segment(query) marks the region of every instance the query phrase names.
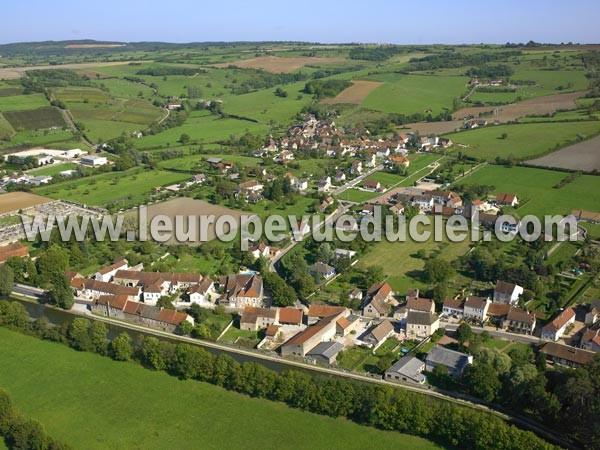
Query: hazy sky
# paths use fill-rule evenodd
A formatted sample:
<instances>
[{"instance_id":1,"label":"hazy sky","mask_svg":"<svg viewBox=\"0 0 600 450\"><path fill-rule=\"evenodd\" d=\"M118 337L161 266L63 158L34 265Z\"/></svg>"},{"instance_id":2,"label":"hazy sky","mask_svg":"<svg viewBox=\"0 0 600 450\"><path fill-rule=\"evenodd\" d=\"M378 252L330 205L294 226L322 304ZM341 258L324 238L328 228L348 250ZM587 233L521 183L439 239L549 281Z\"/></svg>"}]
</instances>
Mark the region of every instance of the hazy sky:
<instances>
[{"instance_id":1,"label":"hazy sky","mask_svg":"<svg viewBox=\"0 0 600 450\"><path fill-rule=\"evenodd\" d=\"M170 42L290 40L318 42L346 42L415 43L495 43L536 41L557 43L565 42L600 43L600 0L504 0L496 1L450 0L423 0L417 1L395 0L331 1L241 0L144 0L105 0L101 1L43 0L16 1L8 0L3 2L0 20L0 43L52 40L89 39L116 41L166 41Z\"/></svg>"}]
</instances>

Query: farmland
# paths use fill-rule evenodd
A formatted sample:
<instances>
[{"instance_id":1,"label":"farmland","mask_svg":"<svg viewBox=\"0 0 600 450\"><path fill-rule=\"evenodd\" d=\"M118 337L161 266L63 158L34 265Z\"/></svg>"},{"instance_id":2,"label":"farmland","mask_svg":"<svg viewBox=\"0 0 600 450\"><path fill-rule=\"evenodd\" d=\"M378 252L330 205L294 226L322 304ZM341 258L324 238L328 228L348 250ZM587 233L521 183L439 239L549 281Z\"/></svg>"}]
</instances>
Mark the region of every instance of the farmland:
<instances>
[{"instance_id":1,"label":"farmland","mask_svg":"<svg viewBox=\"0 0 600 450\"><path fill-rule=\"evenodd\" d=\"M251 448L330 448L342 444L346 448L363 449L376 439L379 448L409 449L429 449L438 447L423 439L361 426L346 421L294 410L282 404L260 399L254 399L197 381L180 381L161 372L153 372L133 364L115 362L93 354L77 352L61 345L18 334L2 328L0 332L4 367L0 375L0 385L7 390L18 408L29 417L40 421L51 435L78 448L96 449L111 448L164 448L167 443L170 448L182 448L193 444L203 448L243 447ZM245 419L234 427L223 423L222 418L232 414L242 415ZM265 441L262 426L265 421L269 421L271 438ZM41 377L54 379L53 390L38 381ZM194 407L181 415L181 398ZM290 423L297 432L289 435ZM148 423L152 423L153 432L148 433ZM139 418L139 411L144 411L144 421ZM312 437L310 441L305 438L308 432Z\"/></svg>"},{"instance_id":2,"label":"farmland","mask_svg":"<svg viewBox=\"0 0 600 450\"><path fill-rule=\"evenodd\" d=\"M53 107L48 106L32 110L7 111L2 114L15 130L32 130L55 127L63 127L66 125L63 117L60 111Z\"/></svg>"},{"instance_id":3,"label":"farmland","mask_svg":"<svg viewBox=\"0 0 600 450\"><path fill-rule=\"evenodd\" d=\"M134 169L126 172L101 174L89 179L85 178L71 181L67 181L59 184L37 188L34 192L54 198L72 201L88 205L103 206L114 204L122 208L130 207L147 201L150 197L154 187L170 185L188 178L185 174L180 174L157 170L151 171L146 171L142 169Z\"/></svg>"},{"instance_id":4,"label":"farmland","mask_svg":"<svg viewBox=\"0 0 600 450\"><path fill-rule=\"evenodd\" d=\"M233 66L241 68L261 69L268 72L279 73L290 73L295 71L306 65L313 64L340 62L345 60L341 58L326 58L304 57L290 57L262 56L260 57L241 60L218 64L215 64L215 67L226 67Z\"/></svg>"},{"instance_id":5,"label":"farmland","mask_svg":"<svg viewBox=\"0 0 600 450\"><path fill-rule=\"evenodd\" d=\"M598 157L600 145L600 135L591 139L569 146L545 156L532 160L527 163L536 166L542 166L554 168L564 168L572 170L591 171L600 171L600 158Z\"/></svg>"},{"instance_id":6,"label":"farmland","mask_svg":"<svg viewBox=\"0 0 600 450\"><path fill-rule=\"evenodd\" d=\"M488 165L460 180L459 184L471 184L490 185L494 187L493 193L513 193L517 195L521 204L517 210L518 215L532 214L541 217L547 214L567 214L576 208L594 211L600 210L600 193L597 176L583 175L559 189L552 188L566 177L566 173L535 168L521 167L508 167L492 165Z\"/></svg>"},{"instance_id":7,"label":"farmland","mask_svg":"<svg viewBox=\"0 0 600 450\"><path fill-rule=\"evenodd\" d=\"M563 123L559 126L552 123L539 123L508 125L489 126L472 130L455 133L447 136L456 144L461 144L460 150L463 154L484 160L492 161L497 157L524 160L545 154L559 146L563 146L576 141L579 135L590 137L600 132L600 123L592 121L590 122L575 122Z\"/></svg>"},{"instance_id":8,"label":"farmland","mask_svg":"<svg viewBox=\"0 0 600 450\"><path fill-rule=\"evenodd\" d=\"M137 147L142 148L168 146L177 144L182 134L188 134L191 139L191 143L209 143L227 139L233 134L240 135L247 131L257 133L263 133L267 131L266 126L252 122L234 119L222 118L212 115L207 111L192 113L187 121L180 127L171 129L156 135L145 136L138 140Z\"/></svg>"},{"instance_id":9,"label":"farmland","mask_svg":"<svg viewBox=\"0 0 600 450\"><path fill-rule=\"evenodd\" d=\"M424 113L430 111L435 115L446 109L452 108L454 98L460 97L466 89L467 78L458 76L439 76L417 75L383 74L370 77L367 79L384 83L372 91L362 103L365 107L386 112L410 114L418 112Z\"/></svg>"},{"instance_id":10,"label":"farmland","mask_svg":"<svg viewBox=\"0 0 600 450\"><path fill-rule=\"evenodd\" d=\"M242 213L219 205L214 205L201 200L192 199L183 197L152 205L148 208L147 215L149 222L154 217L158 215L163 215L169 217L175 224L175 216L180 216L184 217L189 216L195 217L204 216L214 216L216 220L223 215L227 215L233 217L239 226L239 219ZM206 237L208 242L216 237L215 224L211 222L208 226ZM188 244L193 245L201 243L199 235L193 238ZM173 237L168 243L178 243Z\"/></svg>"},{"instance_id":11,"label":"farmland","mask_svg":"<svg viewBox=\"0 0 600 450\"><path fill-rule=\"evenodd\" d=\"M51 199L25 192L13 192L0 195L0 214L3 214L16 212L21 209L27 208L52 201Z\"/></svg>"},{"instance_id":12,"label":"farmland","mask_svg":"<svg viewBox=\"0 0 600 450\"><path fill-rule=\"evenodd\" d=\"M344 103L361 104L373 90L377 88L382 84L381 82L362 80L352 80L352 85L344 90L335 97L329 99L325 99L321 102L334 104L339 103Z\"/></svg>"}]
</instances>

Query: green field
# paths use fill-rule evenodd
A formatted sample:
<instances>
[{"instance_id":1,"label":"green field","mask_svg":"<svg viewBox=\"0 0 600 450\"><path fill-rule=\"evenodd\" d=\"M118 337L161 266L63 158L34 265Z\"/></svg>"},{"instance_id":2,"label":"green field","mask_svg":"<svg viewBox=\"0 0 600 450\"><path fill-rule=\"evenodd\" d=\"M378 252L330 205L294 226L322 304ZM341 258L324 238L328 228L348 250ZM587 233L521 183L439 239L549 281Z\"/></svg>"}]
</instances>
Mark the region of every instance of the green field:
<instances>
[{"instance_id":1,"label":"green field","mask_svg":"<svg viewBox=\"0 0 600 450\"><path fill-rule=\"evenodd\" d=\"M0 148L10 148L17 145L28 146L42 146L51 145L55 148L78 148L82 146L79 138L75 138L74 134L69 130L58 129L54 130L45 129L43 130L38 130L20 131L14 134L9 141L0 141Z\"/></svg>"},{"instance_id":2,"label":"green field","mask_svg":"<svg viewBox=\"0 0 600 450\"><path fill-rule=\"evenodd\" d=\"M52 92L56 97L66 103L104 103L110 99L110 95L100 89L85 87L70 87L68 88L63 88L53 89Z\"/></svg>"},{"instance_id":3,"label":"green field","mask_svg":"<svg viewBox=\"0 0 600 450\"><path fill-rule=\"evenodd\" d=\"M204 162L208 158L220 158L227 161L231 161L236 165L240 167L254 167L263 161L257 158L238 155L220 154L194 154L162 161L158 163L158 167L166 169L187 170L194 170L199 164Z\"/></svg>"},{"instance_id":4,"label":"green field","mask_svg":"<svg viewBox=\"0 0 600 450\"><path fill-rule=\"evenodd\" d=\"M63 117L60 111L56 108L48 106L32 110L7 111L2 114L15 130L32 130L56 127L62 128L66 125Z\"/></svg>"},{"instance_id":5,"label":"green field","mask_svg":"<svg viewBox=\"0 0 600 450\"><path fill-rule=\"evenodd\" d=\"M369 266L376 265L383 267L387 280L395 291L403 294L410 288L427 288L427 283L422 279L425 262L416 252L423 250L428 257L437 256L450 262L467 253L471 242L467 239L462 242L450 242L444 234L442 242L435 242L433 232L433 224L429 226L419 226L418 232L431 231L431 237L424 242L415 242L407 235L406 242L388 242L385 238L380 242L371 244L368 248L368 252L360 259L357 268L365 268ZM390 261L401 261L401 264L390 264Z\"/></svg>"},{"instance_id":6,"label":"green field","mask_svg":"<svg viewBox=\"0 0 600 450\"><path fill-rule=\"evenodd\" d=\"M401 74L389 73L367 77L370 80L384 82L384 84L373 90L361 104L365 107L386 112L408 114L431 111L433 115L439 114L443 109L451 109L455 98L460 98L466 91L467 77L452 76L405 75Z\"/></svg>"},{"instance_id":7,"label":"green field","mask_svg":"<svg viewBox=\"0 0 600 450\"><path fill-rule=\"evenodd\" d=\"M254 399L197 381L181 381L161 372L153 372L131 363L120 363L89 353L79 353L64 346L15 333L2 328L0 332L0 344L3 368L0 372L0 386L7 390L17 408L28 417L40 421L50 435L78 449L134 448L145 449L186 448L307 449L324 448L366 449L377 443L377 448L402 449L429 449L441 448L421 438L360 426L343 419L334 419L289 408L283 404L260 399Z\"/></svg>"},{"instance_id":8,"label":"green field","mask_svg":"<svg viewBox=\"0 0 600 450\"><path fill-rule=\"evenodd\" d=\"M138 148L157 147L165 147L178 145L181 134L189 134L192 143L209 143L228 139L232 135L241 135L247 131L257 134L263 134L267 132L267 126L244 120L230 119L223 119L211 114L207 111L192 112L190 116L182 126L170 129L155 135L145 136L135 142Z\"/></svg>"},{"instance_id":9,"label":"green field","mask_svg":"<svg viewBox=\"0 0 600 450\"><path fill-rule=\"evenodd\" d=\"M151 170L135 169L127 172L109 173L98 175L92 178L85 178L37 188L36 193L54 198L63 199L83 204L100 206L112 203L124 208L143 203L148 200L154 187L174 184L188 178L188 175L158 170Z\"/></svg>"},{"instance_id":10,"label":"green field","mask_svg":"<svg viewBox=\"0 0 600 450\"><path fill-rule=\"evenodd\" d=\"M533 214L539 217L549 214L568 214L574 209L582 209L594 211L600 211L600 178L592 175L583 175L559 189L555 189L552 187L569 175L567 173L527 167L508 167L493 165L488 165L460 180L459 184L477 184L494 186L493 193L513 193L517 195L521 205L516 211L521 217L527 214Z\"/></svg>"},{"instance_id":11,"label":"green field","mask_svg":"<svg viewBox=\"0 0 600 450\"><path fill-rule=\"evenodd\" d=\"M74 170L78 168L78 164L72 163L61 163L31 171L29 173L30 175L39 176L43 175L52 176L57 176L60 172L68 170Z\"/></svg>"},{"instance_id":12,"label":"green field","mask_svg":"<svg viewBox=\"0 0 600 450\"><path fill-rule=\"evenodd\" d=\"M30 94L28 95L0 96L0 112L30 110L48 106L49 104L46 98L43 94Z\"/></svg>"},{"instance_id":13,"label":"green field","mask_svg":"<svg viewBox=\"0 0 600 450\"><path fill-rule=\"evenodd\" d=\"M455 143L455 148L466 155L491 161L498 157L506 158L511 157L521 160L531 159L549 152L558 145L562 147L576 140L579 134L588 138L600 132L600 122L591 121L589 122L565 122L558 125L554 123L539 123L508 125L489 125L485 127L446 135ZM456 144L468 145L467 148L456 146ZM507 135L506 139L500 138L505 132Z\"/></svg>"}]
</instances>

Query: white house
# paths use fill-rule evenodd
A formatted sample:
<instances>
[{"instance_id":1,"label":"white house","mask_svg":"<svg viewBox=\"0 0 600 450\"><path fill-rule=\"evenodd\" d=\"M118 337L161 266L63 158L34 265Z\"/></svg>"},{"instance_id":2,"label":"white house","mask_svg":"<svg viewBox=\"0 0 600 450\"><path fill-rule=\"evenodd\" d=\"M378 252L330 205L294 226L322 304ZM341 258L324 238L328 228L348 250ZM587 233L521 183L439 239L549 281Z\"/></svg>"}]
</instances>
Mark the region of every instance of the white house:
<instances>
[{"instance_id":1,"label":"white house","mask_svg":"<svg viewBox=\"0 0 600 450\"><path fill-rule=\"evenodd\" d=\"M100 281L106 282L110 282L118 270L129 270L128 261L125 259L119 259L114 263L99 270L95 274L94 279Z\"/></svg>"},{"instance_id":2,"label":"white house","mask_svg":"<svg viewBox=\"0 0 600 450\"><path fill-rule=\"evenodd\" d=\"M442 311L444 316L449 317L454 317L459 319L463 318L464 313L464 309L463 302L460 300L449 298L444 301Z\"/></svg>"},{"instance_id":3,"label":"white house","mask_svg":"<svg viewBox=\"0 0 600 450\"><path fill-rule=\"evenodd\" d=\"M318 192L328 192L331 188L331 177L328 176L321 179L318 186Z\"/></svg>"},{"instance_id":4,"label":"white house","mask_svg":"<svg viewBox=\"0 0 600 450\"><path fill-rule=\"evenodd\" d=\"M211 301L211 296L216 293L213 281L209 277L205 277L199 285L193 286L188 293L189 297L189 302L198 304L203 307L210 307L214 305Z\"/></svg>"},{"instance_id":5,"label":"white house","mask_svg":"<svg viewBox=\"0 0 600 450\"><path fill-rule=\"evenodd\" d=\"M524 290L521 286L514 284L498 280L496 286L494 290L493 299L494 303L500 303L504 304L517 305L519 297L523 294Z\"/></svg>"},{"instance_id":6,"label":"white house","mask_svg":"<svg viewBox=\"0 0 600 450\"><path fill-rule=\"evenodd\" d=\"M472 319L479 322L484 322L487 318L487 313L491 300L487 298L472 296L468 296L464 304L464 317Z\"/></svg>"},{"instance_id":7,"label":"white house","mask_svg":"<svg viewBox=\"0 0 600 450\"><path fill-rule=\"evenodd\" d=\"M567 328L574 323L575 319L575 311L570 307L563 311L548 324L542 329L542 339L548 340L557 341L563 336Z\"/></svg>"}]
</instances>

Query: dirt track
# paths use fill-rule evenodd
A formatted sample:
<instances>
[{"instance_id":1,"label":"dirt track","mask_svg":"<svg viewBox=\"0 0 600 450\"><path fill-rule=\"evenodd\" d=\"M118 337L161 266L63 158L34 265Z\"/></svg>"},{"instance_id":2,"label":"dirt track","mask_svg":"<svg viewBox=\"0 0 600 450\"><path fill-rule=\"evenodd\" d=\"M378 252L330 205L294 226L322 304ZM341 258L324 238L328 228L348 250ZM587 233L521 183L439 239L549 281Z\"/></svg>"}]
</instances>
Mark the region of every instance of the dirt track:
<instances>
[{"instance_id":1,"label":"dirt track","mask_svg":"<svg viewBox=\"0 0 600 450\"><path fill-rule=\"evenodd\" d=\"M99 67L104 67L128 64L132 62L151 62L149 61L115 61L111 62L76 63L59 65L39 66L20 67L8 68L0 68L0 79L15 79L24 76L26 71L35 70L65 69L87 69Z\"/></svg>"},{"instance_id":2,"label":"dirt track","mask_svg":"<svg viewBox=\"0 0 600 450\"><path fill-rule=\"evenodd\" d=\"M25 192L12 192L0 195L0 214L4 214L16 212L20 209L22 209L50 202L55 200L49 198Z\"/></svg>"},{"instance_id":3,"label":"dirt track","mask_svg":"<svg viewBox=\"0 0 600 450\"><path fill-rule=\"evenodd\" d=\"M359 104L375 89L384 83L364 80L358 80L356 81L352 81L353 85L345 89L333 98L324 99L321 103L334 104L344 103L349 104Z\"/></svg>"},{"instance_id":4,"label":"dirt track","mask_svg":"<svg viewBox=\"0 0 600 450\"><path fill-rule=\"evenodd\" d=\"M332 63L346 61L342 58L329 58L307 57L288 57L263 56L254 58L216 64L212 65L215 67L224 67L235 66L241 68L262 69L268 72L275 73L290 73L308 64Z\"/></svg>"},{"instance_id":5,"label":"dirt track","mask_svg":"<svg viewBox=\"0 0 600 450\"><path fill-rule=\"evenodd\" d=\"M600 170L600 135L593 138L567 147L547 155L527 162L529 164L537 166L561 168L576 170L587 171Z\"/></svg>"}]
</instances>

